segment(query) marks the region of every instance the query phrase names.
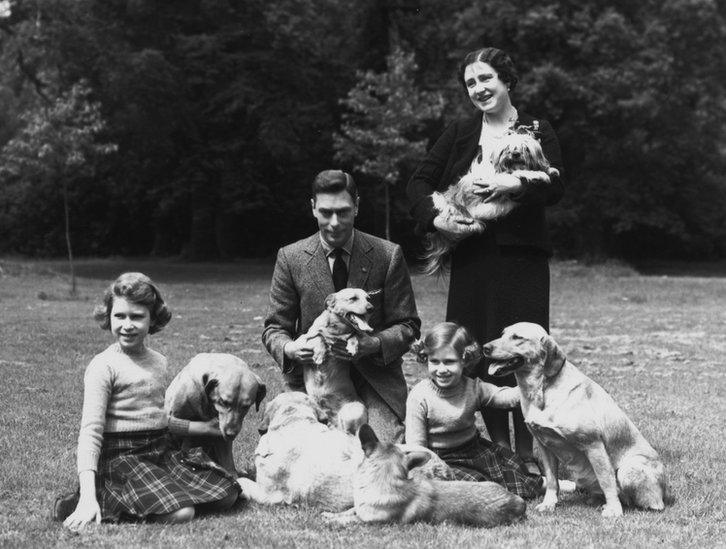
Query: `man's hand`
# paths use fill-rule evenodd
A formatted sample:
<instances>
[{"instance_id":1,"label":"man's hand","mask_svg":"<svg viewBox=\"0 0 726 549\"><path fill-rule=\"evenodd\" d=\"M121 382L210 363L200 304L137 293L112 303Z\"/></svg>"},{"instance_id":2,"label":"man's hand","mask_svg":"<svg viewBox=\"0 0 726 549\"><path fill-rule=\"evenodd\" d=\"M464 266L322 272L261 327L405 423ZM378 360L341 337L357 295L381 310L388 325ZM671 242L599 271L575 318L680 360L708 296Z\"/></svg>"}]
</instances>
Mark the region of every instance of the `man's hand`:
<instances>
[{"instance_id":1,"label":"man's hand","mask_svg":"<svg viewBox=\"0 0 726 549\"><path fill-rule=\"evenodd\" d=\"M476 231L477 227L471 218L461 215L443 217L439 215L435 217L433 223L435 228L446 237L454 241L460 240Z\"/></svg>"},{"instance_id":2,"label":"man's hand","mask_svg":"<svg viewBox=\"0 0 726 549\"><path fill-rule=\"evenodd\" d=\"M343 360L354 361L367 356L373 355L380 352L381 348L381 344L380 339L376 336L370 336L366 334L357 336L358 339L357 350L354 354L349 353L349 348L345 340L335 339L330 348L331 354Z\"/></svg>"},{"instance_id":3,"label":"man's hand","mask_svg":"<svg viewBox=\"0 0 726 549\"><path fill-rule=\"evenodd\" d=\"M302 334L295 340L287 342L284 346L283 351L285 356L290 360L306 365L313 365L313 349L309 342L306 334Z\"/></svg>"}]
</instances>

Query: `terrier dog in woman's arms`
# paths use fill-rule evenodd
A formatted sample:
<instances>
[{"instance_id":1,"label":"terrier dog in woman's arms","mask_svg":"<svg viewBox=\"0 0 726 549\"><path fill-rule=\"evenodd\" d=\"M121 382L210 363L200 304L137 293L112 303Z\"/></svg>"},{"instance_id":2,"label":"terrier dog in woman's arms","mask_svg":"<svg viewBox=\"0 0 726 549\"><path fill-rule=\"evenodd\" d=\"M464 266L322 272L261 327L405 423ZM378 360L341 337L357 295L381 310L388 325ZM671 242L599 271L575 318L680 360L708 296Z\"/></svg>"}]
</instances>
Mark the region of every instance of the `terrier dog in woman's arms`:
<instances>
[{"instance_id":1,"label":"terrier dog in woman's arms","mask_svg":"<svg viewBox=\"0 0 726 549\"><path fill-rule=\"evenodd\" d=\"M558 501L559 484L557 480L558 463L562 463L571 472L578 487L588 491L596 498L604 496L605 504L601 514L605 517L622 516L622 504L663 511L665 503L671 502L663 464L658 454L607 392L568 361L559 346L540 325L523 322L505 328L502 337L483 345L484 355L490 360L489 373L495 377L514 373L521 393L521 406L525 421L539 448L545 472L546 490L543 501L536 507L536 511L553 511Z\"/></svg>"},{"instance_id":2,"label":"terrier dog in woman's arms","mask_svg":"<svg viewBox=\"0 0 726 549\"><path fill-rule=\"evenodd\" d=\"M487 223L504 216L514 209L517 203L506 195L492 199L473 193L476 189L475 182L490 179L501 173L508 173L532 182L543 184L549 184L551 176L559 173L557 169L551 167L543 152L540 144L532 133L520 130L508 132L497 143L497 147L491 154L491 163L483 162L442 193L434 192L432 197L437 216L446 221L456 217L463 217L473 220L472 233L480 233L486 230ZM442 273L447 256L456 245L456 241L437 231L426 236L423 271L430 275Z\"/></svg>"},{"instance_id":3,"label":"terrier dog in woman's arms","mask_svg":"<svg viewBox=\"0 0 726 549\"><path fill-rule=\"evenodd\" d=\"M366 424L359 429L359 436L365 457L353 478L353 490L354 508L341 513L324 513L327 520L339 524L347 524L355 522L390 522L403 523L420 522L439 523L447 521L483 527L492 527L510 523L521 519L525 516L526 505L523 499L493 482L446 481L410 478L408 470L429 460L430 454L415 452L404 454L396 445L380 442L371 428Z\"/></svg>"}]
</instances>

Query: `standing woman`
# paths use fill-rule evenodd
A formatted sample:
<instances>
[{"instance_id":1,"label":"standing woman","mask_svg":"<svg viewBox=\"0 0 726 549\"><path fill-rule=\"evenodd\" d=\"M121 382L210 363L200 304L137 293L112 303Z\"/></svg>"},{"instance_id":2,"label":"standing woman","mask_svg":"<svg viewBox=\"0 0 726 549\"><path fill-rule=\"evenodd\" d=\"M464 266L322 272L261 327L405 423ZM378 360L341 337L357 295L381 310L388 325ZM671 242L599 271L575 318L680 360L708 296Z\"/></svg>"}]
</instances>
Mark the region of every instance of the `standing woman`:
<instances>
[{"instance_id":1,"label":"standing woman","mask_svg":"<svg viewBox=\"0 0 726 549\"><path fill-rule=\"evenodd\" d=\"M450 279L446 319L464 325L482 344L498 337L504 327L519 321L536 322L549 331L549 261L552 251L545 220L545 207L557 203L563 194L561 151L556 136L549 122L518 111L512 104L510 96L519 81L512 59L502 50L490 47L468 53L460 66L458 75L476 109L472 116L452 123L433 146L406 187L412 214L423 232L439 231L459 241L451 256ZM434 191L442 192L455 183L478 163L489 162L489 154L496 143L507 131L525 126L533 131L551 165L559 171L546 182L539 180L528 181L510 174L501 174L475 183L475 194L494 197L507 194L519 205L507 215L487 224L484 233L474 233L471 220L464 217L446 220L436 216L431 196ZM532 438L524 423L521 410L517 409L514 415L515 450L533 473L538 469L532 450ZM510 448L509 419L507 410L492 410L484 421L492 440ZM515 377L493 378L487 374L487 365L483 359L473 373L483 380L499 385L516 386Z\"/></svg>"}]
</instances>

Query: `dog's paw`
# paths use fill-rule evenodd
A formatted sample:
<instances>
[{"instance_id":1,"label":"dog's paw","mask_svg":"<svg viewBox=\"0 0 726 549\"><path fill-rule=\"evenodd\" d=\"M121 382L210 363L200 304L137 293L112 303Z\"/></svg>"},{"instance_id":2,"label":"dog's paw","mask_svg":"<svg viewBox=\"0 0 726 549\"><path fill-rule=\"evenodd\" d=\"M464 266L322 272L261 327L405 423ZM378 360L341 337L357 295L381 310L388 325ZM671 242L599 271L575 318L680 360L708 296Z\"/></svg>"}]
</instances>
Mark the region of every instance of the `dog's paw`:
<instances>
[{"instance_id":1,"label":"dog's paw","mask_svg":"<svg viewBox=\"0 0 726 549\"><path fill-rule=\"evenodd\" d=\"M237 483L240 487L240 497L245 499L249 499L250 497L249 495L254 487L255 483L254 481L246 477L240 477L237 479Z\"/></svg>"},{"instance_id":2,"label":"dog's paw","mask_svg":"<svg viewBox=\"0 0 726 549\"><path fill-rule=\"evenodd\" d=\"M606 504L603 508L601 514L603 518L612 518L619 517L623 515L622 505L619 502L615 504Z\"/></svg>"}]
</instances>

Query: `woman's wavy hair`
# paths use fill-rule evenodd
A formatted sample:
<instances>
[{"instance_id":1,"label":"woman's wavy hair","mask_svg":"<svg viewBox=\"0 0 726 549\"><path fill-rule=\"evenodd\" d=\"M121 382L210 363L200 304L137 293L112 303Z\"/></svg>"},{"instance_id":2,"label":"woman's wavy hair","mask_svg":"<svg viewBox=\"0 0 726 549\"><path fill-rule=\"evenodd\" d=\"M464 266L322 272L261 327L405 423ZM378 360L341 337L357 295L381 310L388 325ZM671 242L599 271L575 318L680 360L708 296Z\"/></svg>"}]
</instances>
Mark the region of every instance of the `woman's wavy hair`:
<instances>
[{"instance_id":1,"label":"woman's wavy hair","mask_svg":"<svg viewBox=\"0 0 726 549\"><path fill-rule=\"evenodd\" d=\"M110 330L110 315L115 297L125 298L130 302L146 306L150 312L150 323L149 334L157 333L168 323L172 315L161 296L158 288L149 277L139 272L128 272L120 275L104 292L102 303L95 307L93 314L94 318L103 330Z\"/></svg>"},{"instance_id":2,"label":"woman's wavy hair","mask_svg":"<svg viewBox=\"0 0 726 549\"><path fill-rule=\"evenodd\" d=\"M474 339L466 328L454 322L442 322L437 324L422 338L414 342L411 347L411 351L415 354L419 362L424 363L428 361L429 355L439 348L451 346L462 359L465 369L469 369L476 365L482 357L481 345Z\"/></svg>"},{"instance_id":3,"label":"woman's wavy hair","mask_svg":"<svg viewBox=\"0 0 726 549\"><path fill-rule=\"evenodd\" d=\"M464 73L467 66L473 63L480 62L489 64L497 73L500 80L508 85L510 93L514 91L519 80L519 76L516 68L510 56L502 50L492 47L486 47L467 53L459 67L458 74L459 81L466 91L466 84L464 78Z\"/></svg>"}]
</instances>

